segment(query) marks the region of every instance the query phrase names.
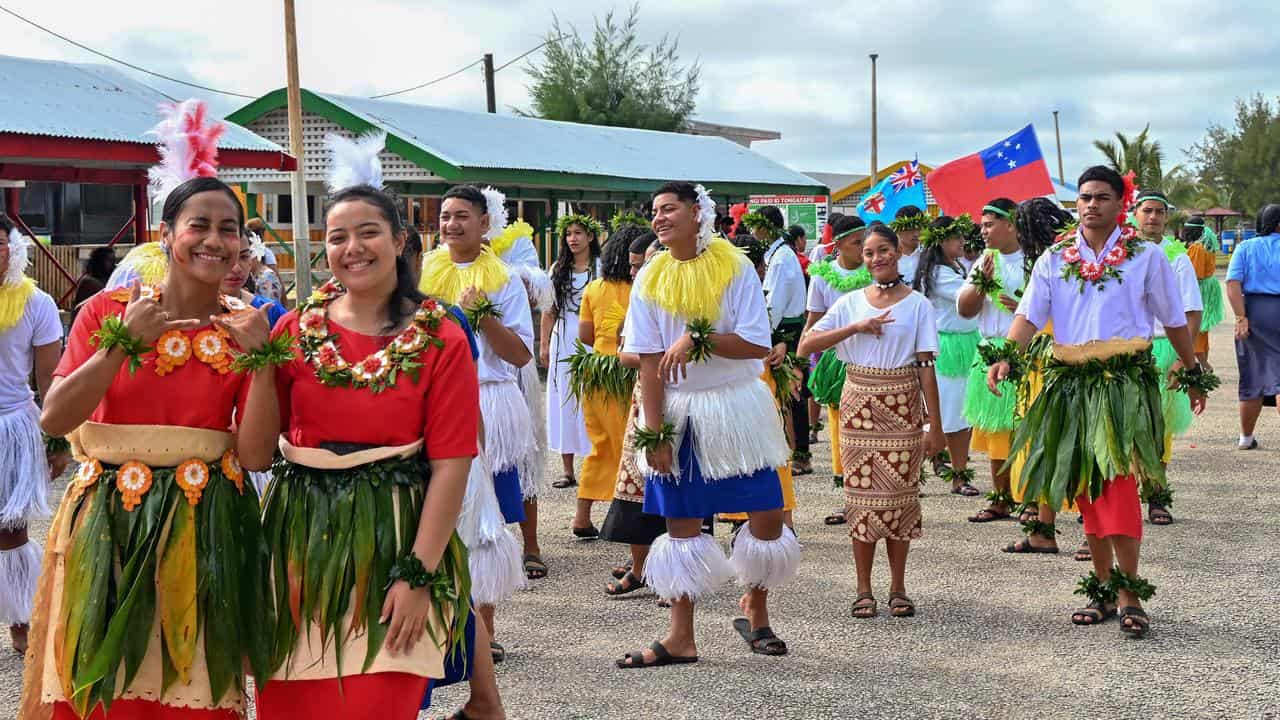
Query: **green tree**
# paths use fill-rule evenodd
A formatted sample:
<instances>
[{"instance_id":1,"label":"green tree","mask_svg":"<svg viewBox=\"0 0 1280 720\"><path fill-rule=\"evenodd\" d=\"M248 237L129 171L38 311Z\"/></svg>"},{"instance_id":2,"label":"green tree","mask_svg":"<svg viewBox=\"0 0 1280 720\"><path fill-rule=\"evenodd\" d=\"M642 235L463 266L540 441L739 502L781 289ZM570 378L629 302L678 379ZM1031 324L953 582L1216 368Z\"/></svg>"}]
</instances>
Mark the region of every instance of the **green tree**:
<instances>
[{"instance_id":1,"label":"green tree","mask_svg":"<svg viewBox=\"0 0 1280 720\"><path fill-rule=\"evenodd\" d=\"M1216 124L1209 126L1203 139L1185 152L1193 158L1202 185L1213 189L1219 200L1230 201L1225 206L1251 215L1267 203L1275 201L1280 187L1280 97L1275 107L1259 93L1249 98L1237 99L1235 123L1231 128Z\"/></svg>"},{"instance_id":2,"label":"green tree","mask_svg":"<svg viewBox=\"0 0 1280 720\"><path fill-rule=\"evenodd\" d=\"M566 31L554 14L552 27L547 36L548 43L540 64L531 65L526 71L532 80L529 88L532 99L531 111L520 113L545 119L665 131L682 131L694 111L700 72L698 63L685 67L680 64L677 41L665 36L655 46L644 45L638 38L638 4L619 24L612 11L596 21L592 37L586 41L572 25Z\"/></svg>"},{"instance_id":3,"label":"green tree","mask_svg":"<svg viewBox=\"0 0 1280 720\"><path fill-rule=\"evenodd\" d=\"M1149 124L1139 133L1131 138L1122 132L1115 132L1115 141L1094 140L1093 144L1103 155L1111 167L1121 174L1131 171L1135 172L1135 180L1139 187L1161 187L1165 179L1165 174L1162 167L1164 156L1160 143L1149 138Z\"/></svg>"}]
</instances>

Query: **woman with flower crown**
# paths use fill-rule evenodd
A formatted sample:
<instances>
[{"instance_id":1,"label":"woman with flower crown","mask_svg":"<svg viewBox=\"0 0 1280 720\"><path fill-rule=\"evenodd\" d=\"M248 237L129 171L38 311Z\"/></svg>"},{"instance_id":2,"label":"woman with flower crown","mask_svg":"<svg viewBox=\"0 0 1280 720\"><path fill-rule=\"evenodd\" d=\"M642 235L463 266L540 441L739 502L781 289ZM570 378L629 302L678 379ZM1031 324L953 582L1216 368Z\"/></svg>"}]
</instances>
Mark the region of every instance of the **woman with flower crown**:
<instances>
[{"instance_id":1,"label":"woman with flower crown","mask_svg":"<svg viewBox=\"0 0 1280 720\"><path fill-rule=\"evenodd\" d=\"M325 253L334 277L276 326L276 337L298 336L299 354L278 369L282 458L265 501L263 524L270 550L275 622L269 633L273 654L272 677L257 695L258 718L415 718L429 679L443 677L447 656L466 651L470 583L465 550L455 531L469 471L477 449L479 407L476 374L465 332L450 318L444 304L419 293L401 253L407 234L395 204L382 190L378 155L386 136L376 133L353 142L336 136L327 137L334 159L325 219ZM477 655L477 671L488 655Z\"/></svg>"},{"instance_id":2,"label":"woman with flower crown","mask_svg":"<svg viewBox=\"0 0 1280 720\"><path fill-rule=\"evenodd\" d=\"M218 291L221 283L236 261L242 244L243 210L233 190L215 178L216 144L222 125L205 125L203 104L191 100L169 108L157 129L165 162L152 171L152 195L162 203L160 241L121 265L132 285L106 288L83 304L45 400L40 424L49 435L66 436L80 465L52 523L35 607L20 718L96 718L232 719L243 715L245 671L265 683L270 671L269 613L262 610L268 575L257 494L245 484L244 469L266 469L272 458L268 440L277 434L279 421L272 364L286 356L286 342L270 343L266 314Z\"/></svg>"}]
</instances>

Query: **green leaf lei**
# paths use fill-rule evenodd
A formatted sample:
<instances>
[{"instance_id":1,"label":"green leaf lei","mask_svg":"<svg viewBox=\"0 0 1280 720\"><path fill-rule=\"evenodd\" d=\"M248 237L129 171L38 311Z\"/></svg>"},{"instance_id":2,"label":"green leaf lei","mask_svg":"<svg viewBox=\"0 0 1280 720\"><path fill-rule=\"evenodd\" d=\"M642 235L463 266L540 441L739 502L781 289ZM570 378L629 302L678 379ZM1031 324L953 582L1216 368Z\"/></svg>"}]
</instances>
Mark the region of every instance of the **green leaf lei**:
<instances>
[{"instance_id":1,"label":"green leaf lei","mask_svg":"<svg viewBox=\"0 0 1280 720\"><path fill-rule=\"evenodd\" d=\"M473 307L465 310L467 318L473 329L478 331L480 321L487 317L491 317L501 319L502 312L495 303L486 296L482 296L475 301Z\"/></svg>"},{"instance_id":2,"label":"green leaf lei","mask_svg":"<svg viewBox=\"0 0 1280 720\"><path fill-rule=\"evenodd\" d=\"M659 431L654 431L645 426L637 426L633 433L633 447L639 451L648 452L655 450L663 444L671 442L675 436L675 430L674 425L668 422L664 422Z\"/></svg>"},{"instance_id":3,"label":"green leaf lei","mask_svg":"<svg viewBox=\"0 0 1280 720\"><path fill-rule=\"evenodd\" d=\"M111 315L104 318L99 329L93 333L90 340L91 344L108 351L118 347L129 359L128 367L131 375L143 366L142 354L154 351L152 347L146 345L140 337L131 334L120 315Z\"/></svg>"},{"instance_id":4,"label":"green leaf lei","mask_svg":"<svg viewBox=\"0 0 1280 720\"><path fill-rule=\"evenodd\" d=\"M762 229L766 230L769 236L775 238L781 236L783 229L776 226L766 218L759 211L752 211L743 215L739 220L739 224L751 231L758 229Z\"/></svg>"},{"instance_id":5,"label":"green leaf lei","mask_svg":"<svg viewBox=\"0 0 1280 720\"><path fill-rule=\"evenodd\" d=\"M1176 391L1185 392L1193 390L1203 395L1207 395L1218 388L1222 382L1216 374L1203 368L1203 366L1198 365L1193 369L1181 368L1173 373L1173 379L1176 384Z\"/></svg>"},{"instance_id":6,"label":"green leaf lei","mask_svg":"<svg viewBox=\"0 0 1280 720\"><path fill-rule=\"evenodd\" d=\"M1001 280L1004 262L1001 252L990 247L985 253L993 258L993 271L990 278L982 271L981 266L983 259L979 258L975 264L969 280L972 285L984 296L990 298L993 304L1000 310L1004 310L1004 306L1000 304L1000 295L1004 293L1004 288ZM1018 299L1022 297L1023 291L1020 287L1012 293L1011 297Z\"/></svg>"},{"instance_id":7,"label":"green leaf lei","mask_svg":"<svg viewBox=\"0 0 1280 720\"><path fill-rule=\"evenodd\" d=\"M689 352L689 361L694 362L703 362L711 356L713 349L710 336L714 332L714 328L710 321L703 319L696 319L688 323L687 327L693 346Z\"/></svg>"},{"instance_id":8,"label":"green leaf lei","mask_svg":"<svg viewBox=\"0 0 1280 720\"><path fill-rule=\"evenodd\" d=\"M71 449L70 443L65 437L43 434L46 455L50 456L65 453L69 453Z\"/></svg>"},{"instance_id":9,"label":"green leaf lei","mask_svg":"<svg viewBox=\"0 0 1280 720\"><path fill-rule=\"evenodd\" d=\"M620 229L623 225L633 225L648 229L652 226L649 221L639 214L630 210L624 211L620 210L613 215L609 222L610 229L615 232Z\"/></svg>"},{"instance_id":10,"label":"green leaf lei","mask_svg":"<svg viewBox=\"0 0 1280 720\"><path fill-rule=\"evenodd\" d=\"M598 240L602 238L604 233L603 227L596 219L587 215L577 214L563 215L557 220L556 227L556 238L564 238L567 230L570 226L576 224L581 226L589 232Z\"/></svg>"},{"instance_id":11,"label":"green leaf lei","mask_svg":"<svg viewBox=\"0 0 1280 720\"><path fill-rule=\"evenodd\" d=\"M872 283L872 278L868 269L863 265L851 272L846 274L840 272L835 259L831 259L809 264L809 273L810 277L820 277L833 289L842 294L867 287Z\"/></svg>"},{"instance_id":12,"label":"green leaf lei","mask_svg":"<svg viewBox=\"0 0 1280 720\"><path fill-rule=\"evenodd\" d=\"M293 348L295 339L292 334L285 332L279 336L268 341L263 347L253 351L237 354L230 368L237 373L252 372L275 366L285 365L295 359Z\"/></svg>"},{"instance_id":13,"label":"green leaf lei","mask_svg":"<svg viewBox=\"0 0 1280 720\"><path fill-rule=\"evenodd\" d=\"M630 402L637 375L636 370L622 366L618 356L593 352L579 340L575 339L574 352L568 357L560 361L569 365L569 392L579 403L596 393L602 393L625 405Z\"/></svg>"}]
</instances>

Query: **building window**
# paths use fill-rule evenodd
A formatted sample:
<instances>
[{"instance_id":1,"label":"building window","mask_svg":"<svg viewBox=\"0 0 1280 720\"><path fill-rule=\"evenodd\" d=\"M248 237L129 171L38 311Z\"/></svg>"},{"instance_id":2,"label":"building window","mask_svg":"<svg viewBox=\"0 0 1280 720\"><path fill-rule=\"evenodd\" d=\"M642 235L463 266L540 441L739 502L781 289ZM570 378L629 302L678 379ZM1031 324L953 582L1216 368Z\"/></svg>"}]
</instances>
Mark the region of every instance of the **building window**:
<instances>
[{"instance_id":1,"label":"building window","mask_svg":"<svg viewBox=\"0 0 1280 720\"><path fill-rule=\"evenodd\" d=\"M287 194L282 194L277 196L276 200L275 215L275 222L281 224L291 224L293 220L292 196ZM307 220L309 225L314 225L316 222L316 215L315 210L316 200L315 196L307 195Z\"/></svg>"}]
</instances>

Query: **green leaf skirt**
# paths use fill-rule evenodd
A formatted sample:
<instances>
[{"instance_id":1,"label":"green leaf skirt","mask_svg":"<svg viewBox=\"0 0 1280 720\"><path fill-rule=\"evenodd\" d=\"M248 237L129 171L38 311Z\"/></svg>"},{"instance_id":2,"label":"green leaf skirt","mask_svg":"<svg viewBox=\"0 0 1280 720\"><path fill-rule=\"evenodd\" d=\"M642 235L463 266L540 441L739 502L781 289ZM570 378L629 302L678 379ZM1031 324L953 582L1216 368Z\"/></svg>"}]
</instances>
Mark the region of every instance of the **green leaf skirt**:
<instances>
[{"instance_id":1,"label":"green leaf skirt","mask_svg":"<svg viewBox=\"0 0 1280 720\"><path fill-rule=\"evenodd\" d=\"M1162 410L1166 432L1176 436L1184 435L1190 428L1194 420L1189 396L1184 392L1168 389L1168 373L1177 359L1177 355L1168 339L1164 337L1153 338L1152 350L1160 380L1159 384Z\"/></svg>"},{"instance_id":2,"label":"green leaf skirt","mask_svg":"<svg viewBox=\"0 0 1280 720\"><path fill-rule=\"evenodd\" d=\"M988 367L979 357L975 357L969 371L963 412L966 419L976 428L988 432L1008 432L1014 430L1018 424L1016 414L1018 399L1018 384L1007 380L1001 381L998 386L1002 395L998 396L991 393L987 386ZM998 347L1004 347L1007 343L1006 338L990 338L987 342Z\"/></svg>"},{"instance_id":3,"label":"green leaf skirt","mask_svg":"<svg viewBox=\"0 0 1280 720\"><path fill-rule=\"evenodd\" d=\"M1118 476L1137 475L1145 493L1165 486L1165 474L1160 462L1164 449L1165 428L1160 396L1158 372L1151 352L1144 351L1072 365L1053 358L1045 363L1043 389L1027 411L1014 436L1009 458L1026 453L1024 497L1059 507L1086 491L1093 500L1102 494L1105 484Z\"/></svg>"},{"instance_id":4,"label":"green leaf skirt","mask_svg":"<svg viewBox=\"0 0 1280 720\"><path fill-rule=\"evenodd\" d=\"M421 457L382 460L346 470L318 470L282 460L275 463L274 479L265 501L263 528L270 555L270 585L276 611L270 641L273 672L288 661L307 624L317 625L325 642L334 642L338 668L343 667L341 654L344 639L352 632L367 631L367 651L362 668L367 671L381 649L389 627L379 622L389 583L389 572L398 559L411 551L417 533L429 476L429 466ZM448 629L449 638L436 638L428 625L429 638L449 652L465 653L465 627L469 606L470 580L466 550L455 531L437 567L455 580L447 598L433 596L432 621ZM351 627L344 627L343 618L352 610Z\"/></svg>"},{"instance_id":5,"label":"green leaf skirt","mask_svg":"<svg viewBox=\"0 0 1280 720\"><path fill-rule=\"evenodd\" d=\"M808 387L815 401L821 405L838 408L846 376L845 364L838 356L834 348L824 351L809 375Z\"/></svg>"}]
</instances>

